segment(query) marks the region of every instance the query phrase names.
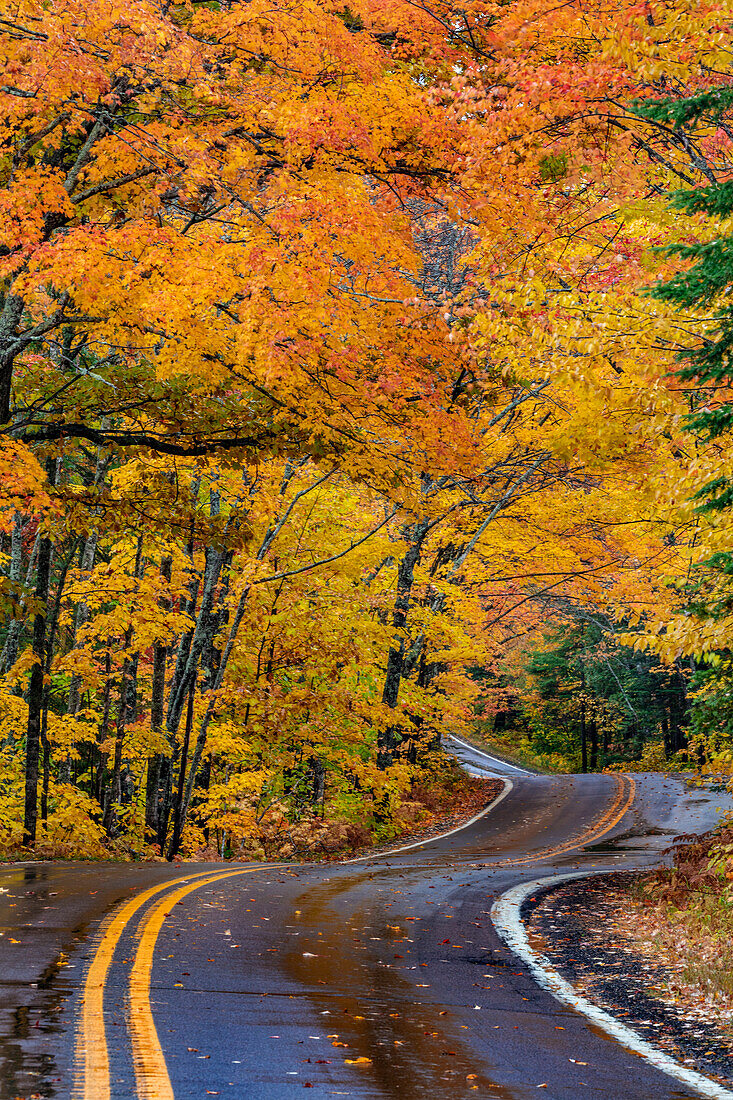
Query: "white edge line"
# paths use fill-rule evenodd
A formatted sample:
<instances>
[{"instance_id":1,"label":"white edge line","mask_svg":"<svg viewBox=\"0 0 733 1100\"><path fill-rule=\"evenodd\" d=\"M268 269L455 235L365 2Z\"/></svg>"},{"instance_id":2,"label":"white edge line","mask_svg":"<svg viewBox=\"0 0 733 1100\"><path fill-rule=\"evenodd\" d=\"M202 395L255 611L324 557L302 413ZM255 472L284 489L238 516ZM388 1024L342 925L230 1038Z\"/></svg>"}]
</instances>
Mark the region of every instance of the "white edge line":
<instances>
[{"instance_id":1,"label":"white edge line","mask_svg":"<svg viewBox=\"0 0 733 1100\"><path fill-rule=\"evenodd\" d=\"M733 1092L709 1078L680 1064L610 1014L578 994L571 984L556 971L547 958L534 950L530 945L525 927L521 917L521 906L531 893L565 882L601 874L613 873L613 871L591 871L546 877L513 887L498 898L491 909L491 917L498 933L507 945L528 967L535 981L557 999L583 1015L628 1049L639 1055L656 1068L692 1088L702 1096L716 1100L733 1100Z\"/></svg>"},{"instance_id":2,"label":"white edge line","mask_svg":"<svg viewBox=\"0 0 733 1100\"><path fill-rule=\"evenodd\" d=\"M372 860L381 860L402 852L426 846L446 838L467 828L487 815L510 793L514 786L509 778L496 777L501 779L504 784L504 789L488 806L464 823L444 833L420 841L383 852L357 857L352 859L339 861L341 865L350 864Z\"/></svg>"},{"instance_id":3,"label":"white edge line","mask_svg":"<svg viewBox=\"0 0 733 1100\"><path fill-rule=\"evenodd\" d=\"M485 758L512 770L521 775L527 776L534 774L499 758L493 756L462 740L454 735L447 735L448 739L452 740L463 747L472 751Z\"/></svg>"},{"instance_id":4,"label":"white edge line","mask_svg":"<svg viewBox=\"0 0 733 1100\"><path fill-rule=\"evenodd\" d=\"M511 780L507 777L499 775L493 777L500 779L504 784L504 789L488 806L464 823L445 833L420 841L384 852L338 861L342 865L384 858L391 855L421 847L446 838L469 827L490 813L510 793L514 786ZM454 740L488 759L519 771L519 769L494 757L452 735L446 735ZM20 861L14 864L0 864L0 872L3 866L23 866L29 863L45 863L50 861L38 860ZM263 862L260 866L265 867L277 865L269 862ZM520 772L524 775L532 775L528 772ZM282 864L287 867L292 864Z\"/></svg>"}]
</instances>

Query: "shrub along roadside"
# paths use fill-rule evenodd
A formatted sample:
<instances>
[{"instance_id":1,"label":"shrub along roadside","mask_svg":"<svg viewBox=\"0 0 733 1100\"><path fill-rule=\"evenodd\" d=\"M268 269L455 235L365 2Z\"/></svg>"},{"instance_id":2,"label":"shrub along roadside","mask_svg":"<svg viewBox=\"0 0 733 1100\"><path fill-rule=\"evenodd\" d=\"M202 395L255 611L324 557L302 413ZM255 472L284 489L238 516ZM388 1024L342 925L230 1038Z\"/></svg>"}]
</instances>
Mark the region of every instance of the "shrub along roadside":
<instances>
[{"instance_id":1,"label":"shrub along roadside","mask_svg":"<svg viewBox=\"0 0 733 1100\"><path fill-rule=\"evenodd\" d=\"M640 880L632 892L622 929L635 943L640 952L665 966L669 976L662 994L683 1005L693 1014L722 1026L733 1039L733 824L727 823L707 835L682 837L674 847L672 867L656 871Z\"/></svg>"},{"instance_id":2,"label":"shrub along roadside","mask_svg":"<svg viewBox=\"0 0 733 1100\"><path fill-rule=\"evenodd\" d=\"M208 839L203 829L191 829L192 839L182 856L187 861L315 860L336 859L379 846L389 847L405 839L421 839L459 825L490 803L502 789L501 781L470 777L448 756L435 753L431 768L422 772L405 792L388 807L385 815L363 813L358 821L340 805L327 799L319 812L298 810L283 798L274 798L260 814L253 812L252 800L241 796L222 809L217 828L209 830ZM63 791L33 854L33 859L71 859L109 861L156 861L165 859L156 844L132 845L111 842L101 827L90 820L87 806L77 806L77 800L62 799ZM9 834L0 832L0 862L22 860L30 855Z\"/></svg>"}]
</instances>

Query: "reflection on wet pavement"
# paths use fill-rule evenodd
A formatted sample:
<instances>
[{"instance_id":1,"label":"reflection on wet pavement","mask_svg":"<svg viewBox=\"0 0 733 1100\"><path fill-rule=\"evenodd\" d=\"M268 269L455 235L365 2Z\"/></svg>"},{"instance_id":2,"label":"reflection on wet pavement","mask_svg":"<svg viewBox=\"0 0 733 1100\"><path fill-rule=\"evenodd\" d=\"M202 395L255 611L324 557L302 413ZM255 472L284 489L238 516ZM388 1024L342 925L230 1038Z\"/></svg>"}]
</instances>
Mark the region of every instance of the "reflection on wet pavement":
<instances>
[{"instance_id":1,"label":"reflection on wet pavement","mask_svg":"<svg viewBox=\"0 0 733 1100\"><path fill-rule=\"evenodd\" d=\"M280 1100L294 1085L321 1089L313 1095L346 1095L373 1100L444 1100L474 1096L521 1100L540 1094L559 1098L619 1100L618 1077L630 1071L629 1056L603 1036L603 1052L577 1053L596 1040L588 1026L550 1001L498 942L487 915L495 892L560 867L647 866L657 862L676 831L688 832L712 825L711 799L670 777L639 777L636 806L607 837L587 831L612 797L615 781L611 776L521 778L497 811L466 830L397 857L381 856L364 865L262 869L248 888L218 888L170 914L157 949L153 1008L178 1100L219 1093L256 1100ZM88 951L79 949L89 928L123 897L182 874L183 868L157 865L39 865L0 872L0 950L0 1095L68 1097L73 1049L71 1010ZM136 942L132 929L117 952L104 1008L118 1100L129 1100L134 1088L126 1025L125 983ZM640 1100L669 1100L678 1094L660 1074L638 1082L634 1067L625 1096ZM518 855L527 860L521 868L507 865ZM238 941L222 940L228 924Z\"/></svg>"},{"instance_id":2,"label":"reflection on wet pavement","mask_svg":"<svg viewBox=\"0 0 733 1100\"><path fill-rule=\"evenodd\" d=\"M389 916L389 924L383 912L365 907L349 908L348 919L337 911L336 902L375 876L365 875L315 886L299 897L301 933L297 950L289 950L280 961L287 976L310 989L310 997L321 1013L329 1012L328 1025L336 1043L347 1045L349 1058L369 1058L357 1071L373 1082L374 1091L359 1087L359 1096L392 1096L412 1100L469 1096L476 1091L483 1096L510 1099L513 1094L488 1077L486 1055L478 1068L475 1055L467 1048L449 1009L419 999L421 983L412 981L396 972L408 958L412 941L407 933L405 917ZM343 1084L353 1083L353 1069ZM320 995L318 985L325 987Z\"/></svg>"},{"instance_id":3,"label":"reflection on wet pavement","mask_svg":"<svg viewBox=\"0 0 733 1100\"><path fill-rule=\"evenodd\" d=\"M62 952L43 969L37 980L31 983L24 979L23 970L12 965L12 956L0 975L0 1096L11 1098L30 1095L53 1097L59 1095L58 1063L50 1044L53 1039L64 1034L68 1025L63 1017L65 1003L74 990L63 974L69 956ZM48 869L41 866L14 869L4 880L5 885L0 895L0 933L9 947L21 947L34 911L40 903L45 912L53 907L48 903L55 895L48 882Z\"/></svg>"}]
</instances>

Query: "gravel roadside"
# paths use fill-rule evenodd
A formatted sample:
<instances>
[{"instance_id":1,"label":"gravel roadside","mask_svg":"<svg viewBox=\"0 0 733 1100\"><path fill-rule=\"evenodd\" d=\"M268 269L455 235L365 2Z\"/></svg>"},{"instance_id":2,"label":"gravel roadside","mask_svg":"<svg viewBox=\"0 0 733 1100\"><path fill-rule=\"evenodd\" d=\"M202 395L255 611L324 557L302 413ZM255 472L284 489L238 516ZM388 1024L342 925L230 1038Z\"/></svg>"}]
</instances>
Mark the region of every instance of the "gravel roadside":
<instances>
[{"instance_id":1,"label":"gravel roadside","mask_svg":"<svg viewBox=\"0 0 733 1100\"><path fill-rule=\"evenodd\" d=\"M595 876L563 884L530 898L522 914L534 948L542 952L558 972L589 1000L601 1006L679 1062L727 1084L733 1084L733 1028L713 1004L693 1003L687 998L677 999L671 991L676 975L649 951L642 951L627 926L632 899L631 888L637 876L630 872Z\"/></svg>"}]
</instances>

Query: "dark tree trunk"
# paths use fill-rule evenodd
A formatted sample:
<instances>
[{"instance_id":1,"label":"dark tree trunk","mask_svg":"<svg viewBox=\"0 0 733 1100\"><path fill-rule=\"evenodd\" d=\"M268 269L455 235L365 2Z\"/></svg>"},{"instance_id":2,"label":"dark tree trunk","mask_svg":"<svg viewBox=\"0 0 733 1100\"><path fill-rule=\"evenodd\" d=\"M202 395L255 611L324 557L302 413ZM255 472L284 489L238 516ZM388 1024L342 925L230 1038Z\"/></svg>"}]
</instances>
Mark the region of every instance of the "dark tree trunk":
<instances>
[{"instance_id":1,"label":"dark tree trunk","mask_svg":"<svg viewBox=\"0 0 733 1100\"><path fill-rule=\"evenodd\" d=\"M183 712L183 707L192 682L196 679L200 658L210 640L215 628L215 616L213 612L215 594L221 571L227 555L222 550L206 549L201 598L201 605L189 643L179 654L170 689L167 719L167 728L173 736L176 732Z\"/></svg>"},{"instance_id":2,"label":"dark tree trunk","mask_svg":"<svg viewBox=\"0 0 733 1100\"><path fill-rule=\"evenodd\" d=\"M120 688L117 721L116 723L112 773L105 798L103 824L108 834L113 835L115 830L116 808L122 801L121 774L122 762L122 754L127 717L128 695L128 681L131 663L128 657L124 657ZM131 645L132 635L131 626L126 633L125 640L125 650Z\"/></svg>"},{"instance_id":3,"label":"dark tree trunk","mask_svg":"<svg viewBox=\"0 0 733 1100\"><path fill-rule=\"evenodd\" d=\"M323 761L318 757L314 756L310 758L309 764L311 775L311 802L314 807L318 805L319 802L323 804L325 797L326 773Z\"/></svg>"},{"instance_id":4,"label":"dark tree trunk","mask_svg":"<svg viewBox=\"0 0 733 1100\"><path fill-rule=\"evenodd\" d=\"M102 717L98 732L99 744L99 756L97 774L94 794L102 809L104 809L104 777L108 754L100 747L106 742L109 731L109 726L111 699L111 683L112 675L111 648L112 640L108 637L105 652L105 678L102 701Z\"/></svg>"},{"instance_id":5,"label":"dark tree trunk","mask_svg":"<svg viewBox=\"0 0 733 1100\"><path fill-rule=\"evenodd\" d=\"M189 693L184 738L181 753L178 787L174 812L174 822L172 835L167 855L168 860L172 860L177 853L180 845L183 825L183 808L189 748L193 724L195 692L195 681L191 686Z\"/></svg>"},{"instance_id":6,"label":"dark tree trunk","mask_svg":"<svg viewBox=\"0 0 733 1100\"><path fill-rule=\"evenodd\" d=\"M149 758L148 763L146 790L146 827L150 836L155 838L162 852L167 828L167 814L163 811L171 778L170 755L158 753ZM156 643L153 650L153 667L151 697L151 727L154 733L161 735L163 731L166 669L168 657L168 646ZM166 556L161 563L161 576L166 582L170 582L172 570L172 560L170 556ZM163 600L162 605L167 611L170 607L170 601Z\"/></svg>"},{"instance_id":7,"label":"dark tree trunk","mask_svg":"<svg viewBox=\"0 0 733 1100\"><path fill-rule=\"evenodd\" d=\"M394 640L388 654L382 700L384 704L393 709L397 707L405 659L405 647L404 634L407 624L415 568L419 561L423 542L429 528L428 522L423 520L412 527L407 534L408 547L398 566L397 591L392 618L395 633ZM400 739L400 728L398 724L392 724L379 732L377 764L380 769L385 769L393 763L395 751Z\"/></svg>"},{"instance_id":8,"label":"dark tree trunk","mask_svg":"<svg viewBox=\"0 0 733 1100\"><path fill-rule=\"evenodd\" d=\"M87 574L91 573L95 560L98 537L95 531L85 539L81 557L80 569ZM67 710L70 715L75 715L80 708L82 680L80 676L73 675L70 683ZM74 622L73 637L75 642L80 629L89 619L89 610L87 602L83 599L77 606Z\"/></svg>"},{"instance_id":9,"label":"dark tree trunk","mask_svg":"<svg viewBox=\"0 0 733 1100\"><path fill-rule=\"evenodd\" d=\"M597 724L595 720L591 720L589 724L590 746L590 772L596 772L598 765L598 749L599 745L598 730Z\"/></svg>"},{"instance_id":10,"label":"dark tree trunk","mask_svg":"<svg viewBox=\"0 0 733 1100\"><path fill-rule=\"evenodd\" d=\"M5 299L0 322L0 426L9 423L11 416L11 401L14 360L18 353L18 327L23 316L24 301L20 296L9 294Z\"/></svg>"},{"instance_id":11,"label":"dark tree trunk","mask_svg":"<svg viewBox=\"0 0 733 1100\"><path fill-rule=\"evenodd\" d=\"M196 788L205 794L209 791L211 779L212 762L210 754L203 762L196 780ZM210 840L210 828L207 822L203 829L203 833L206 844L208 845Z\"/></svg>"},{"instance_id":12,"label":"dark tree trunk","mask_svg":"<svg viewBox=\"0 0 733 1100\"><path fill-rule=\"evenodd\" d=\"M29 847L35 846L37 827L37 805L39 758L42 717L45 698L44 681L44 672L46 661L46 621L50 579L52 547L50 539L40 538L35 594L38 605L34 620L33 637L33 652L34 662L31 670L28 697L28 715L26 751L23 845ZM47 462L47 473L50 484L54 484L56 465L55 460Z\"/></svg>"},{"instance_id":13,"label":"dark tree trunk","mask_svg":"<svg viewBox=\"0 0 733 1100\"><path fill-rule=\"evenodd\" d=\"M120 687L112 774L106 799L103 819L105 828L109 835L113 835L116 827L116 809L122 802L122 760L125 731L130 719L134 721L136 705L136 682L138 655L128 656L133 641L134 629L131 623L124 634L124 655ZM143 573L143 538L139 537L138 542L134 573L136 580L140 580Z\"/></svg>"},{"instance_id":14,"label":"dark tree trunk","mask_svg":"<svg viewBox=\"0 0 733 1100\"><path fill-rule=\"evenodd\" d=\"M41 820L45 824L48 818L48 798L50 778L50 745L47 734L48 706L48 693L45 692L44 708L42 718L41 741L43 752L43 768L41 802Z\"/></svg>"},{"instance_id":15,"label":"dark tree trunk","mask_svg":"<svg viewBox=\"0 0 733 1100\"><path fill-rule=\"evenodd\" d=\"M49 611L47 629L45 674L49 683L63 592L69 568L78 548L78 540L74 540L61 565L54 599ZM47 820L47 804L50 769L50 746L46 734L49 699L49 688L44 687L44 706L42 740L44 752L43 788L42 805L42 820ZM70 761L68 757L63 763L59 776L61 782L68 782L70 774Z\"/></svg>"}]
</instances>

